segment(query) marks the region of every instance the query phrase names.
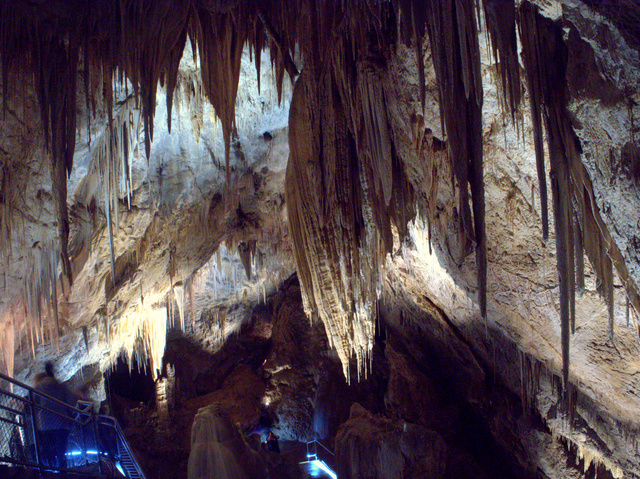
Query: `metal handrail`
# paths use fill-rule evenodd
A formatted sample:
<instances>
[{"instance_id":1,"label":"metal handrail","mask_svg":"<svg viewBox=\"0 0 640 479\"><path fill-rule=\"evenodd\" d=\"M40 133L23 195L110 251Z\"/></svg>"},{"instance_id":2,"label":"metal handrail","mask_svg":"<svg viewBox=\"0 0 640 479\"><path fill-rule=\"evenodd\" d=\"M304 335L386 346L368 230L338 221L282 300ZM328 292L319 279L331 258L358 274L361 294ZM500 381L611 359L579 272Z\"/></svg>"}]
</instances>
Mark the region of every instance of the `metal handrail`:
<instances>
[{"instance_id":1,"label":"metal handrail","mask_svg":"<svg viewBox=\"0 0 640 479\"><path fill-rule=\"evenodd\" d=\"M71 432L67 426L72 426L75 440L80 434L81 464L87 465L94 464L97 468L96 478L103 473L101 458L107 455L101 449L100 443L106 439L98 431L98 425L110 427L115 431L118 451L127 464L122 464L127 470L126 475L133 479L144 479L144 475L127 442L123 432L115 418L95 414L90 402L78 401L78 406L73 406L10 377L0 372L0 379L25 391L25 397L0 387L0 399L5 398L14 402L13 407L0 402L0 410L9 414L10 418L0 417L0 423L7 424L13 441L13 434L17 432L21 436L23 452L17 456L0 455L0 462L8 463L33 469L65 472L69 474L81 474L87 477L95 473L88 471L75 471L69 468L63 468L43 463L41 447L46 447L46 443L38 444L44 439L43 432L36 424L41 424L42 416L50 421L55 417L63 421L63 428ZM42 398L50 407L39 403ZM89 460L90 455L95 455L95 462ZM60 407L63 412L52 410L56 407ZM27 448L30 452L29 457L25 456ZM63 454L69 456L69 449ZM4 445L9 449L12 445ZM24 443L27 437L29 441ZM87 437L91 442L87 443Z\"/></svg>"},{"instance_id":2,"label":"metal handrail","mask_svg":"<svg viewBox=\"0 0 640 479\"><path fill-rule=\"evenodd\" d=\"M336 455L334 453L318 440L316 439L310 442L314 442L320 445L326 451L332 456Z\"/></svg>"},{"instance_id":3,"label":"metal handrail","mask_svg":"<svg viewBox=\"0 0 640 479\"><path fill-rule=\"evenodd\" d=\"M318 440L314 438L314 440L307 442L307 458L303 463L313 463L317 468L321 469L331 477L337 479L337 475L331 470L335 465L335 457L334 453ZM317 448L319 444L322 448ZM325 452L330 454L328 456Z\"/></svg>"},{"instance_id":4,"label":"metal handrail","mask_svg":"<svg viewBox=\"0 0 640 479\"><path fill-rule=\"evenodd\" d=\"M336 455L335 454L317 439L313 439L315 440L309 441L307 443L307 451L309 451L309 446L315 444L319 445L327 452L332 456ZM316 451L317 451L317 447L316 446ZM317 456L317 452L316 453Z\"/></svg>"},{"instance_id":5,"label":"metal handrail","mask_svg":"<svg viewBox=\"0 0 640 479\"><path fill-rule=\"evenodd\" d=\"M137 462L122 430L116 418L110 416L100 415L95 416L97 423L111 427L116 432L118 440L118 446L121 446L133 465L135 471L127 471L128 474L135 472L140 478L144 478L144 473Z\"/></svg>"},{"instance_id":6,"label":"metal handrail","mask_svg":"<svg viewBox=\"0 0 640 479\"><path fill-rule=\"evenodd\" d=\"M17 395L0 387L0 394L11 397L21 402L35 407L60 417L63 417L81 425L86 425L91 419L91 413L88 408L82 409L64 402L43 392L33 388L0 372L0 379L4 380L26 390L30 393L28 398ZM31 394L38 396L62 407L70 413L64 414L37 403L31 398ZM87 420L83 422L75 419L72 414L80 417L87 416ZM91 404L84 401L78 401L78 403L91 407ZM0 404L0 408L6 410L8 409Z\"/></svg>"}]
</instances>

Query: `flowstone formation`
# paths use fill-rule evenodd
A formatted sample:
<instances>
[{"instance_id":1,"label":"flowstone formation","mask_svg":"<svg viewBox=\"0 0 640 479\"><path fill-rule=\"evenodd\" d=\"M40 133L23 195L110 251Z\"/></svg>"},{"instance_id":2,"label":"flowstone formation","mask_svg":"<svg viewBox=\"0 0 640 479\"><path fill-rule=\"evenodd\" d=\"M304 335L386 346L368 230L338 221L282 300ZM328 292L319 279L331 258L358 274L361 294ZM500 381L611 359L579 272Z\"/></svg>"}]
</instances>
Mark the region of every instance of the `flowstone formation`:
<instances>
[{"instance_id":1,"label":"flowstone formation","mask_svg":"<svg viewBox=\"0 0 640 479\"><path fill-rule=\"evenodd\" d=\"M2 237L1 358L6 371L28 381L46 358L57 356L68 378L85 365L105 371L120 355L150 366L152 376L162 372L167 326L201 338L213 353L295 269L299 277L305 312L311 321L321 320L347 380L355 383L371 374L376 333L384 323L428 335L436 353L463 365L468 377L452 370L452 381L468 401L487 396L491 380L522 398L522 408L540 416L545 426L591 462L602 464L614 475L638 476L638 330L640 262L637 215L640 154L637 137L640 96L638 6L628 1L591 1L408 0L348 2L333 0L198 1L186 0L91 2L0 0L2 116L0 233Z\"/></svg>"}]
</instances>

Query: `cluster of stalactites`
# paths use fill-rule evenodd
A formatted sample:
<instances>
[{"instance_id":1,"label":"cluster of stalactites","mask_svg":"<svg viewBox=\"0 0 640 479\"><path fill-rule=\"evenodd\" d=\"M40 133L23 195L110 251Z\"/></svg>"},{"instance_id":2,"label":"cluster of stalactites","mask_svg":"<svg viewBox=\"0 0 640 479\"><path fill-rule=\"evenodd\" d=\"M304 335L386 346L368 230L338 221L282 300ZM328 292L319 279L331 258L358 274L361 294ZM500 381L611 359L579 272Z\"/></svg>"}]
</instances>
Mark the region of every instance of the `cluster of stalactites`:
<instances>
[{"instance_id":1,"label":"cluster of stalactites","mask_svg":"<svg viewBox=\"0 0 640 479\"><path fill-rule=\"evenodd\" d=\"M442 2L430 2L428 8L427 23L438 87L441 113L454 172L459 190L460 232L468 237L475 239L476 261L479 303L482 316L486 318L486 287L487 269L485 227L485 210L483 168L482 107L483 97L475 4L473 0L456 1L446 0ZM471 192L471 203L468 194L469 188Z\"/></svg>"},{"instance_id":2,"label":"cluster of stalactites","mask_svg":"<svg viewBox=\"0 0 640 479\"><path fill-rule=\"evenodd\" d=\"M486 316L486 253L481 119L482 93L476 0L446 0L426 3L416 0L346 2L342 0L199 2L191 0L124 0L117 2L85 2L77 11L69 12L64 1L41 4L18 0L0 0L0 60L4 102L11 82L20 81L22 73L33 78L39 102L44 136L50 150L54 203L57 218L62 272L72 282L68 250L69 222L66 204L66 178L73 166L76 126L77 78L83 83L87 109L95 109L101 94L111 124L113 117L113 81L132 86L134 97L141 106L147 156L150 151L158 83L166 87L169 119L181 56L188 37L201 58L202 87L223 125L228 165L241 53L246 42L252 46L258 70L261 50L269 43L279 88L285 71L293 77L298 73L293 59L298 52L305 66L291 111L291 156L286 190L306 308L322 317L345 365L351 353L362 359L372 343L374 303L383 255L391 249L393 223L402 237L413 210L412 190L403 172L403 159L398 155L386 105L393 101L385 87L387 60L399 39L415 48L420 78L420 97L424 105L424 70L422 46L428 34L437 78L443 126L459 192L460 234L475 241L480 311ZM503 104L513 117L521 97L515 27L519 27L532 111L544 238L548 236L542 124L546 127L549 144L561 304L563 378L568 381L569 335L575 316L574 291L582 285L582 250L590 257L613 316L613 265L626 285L631 304L639 311L640 303L621 257L598 213L566 110L565 76L566 60L559 26L539 15L536 7L525 1L517 10L513 1L484 0L485 19L501 81Z\"/></svg>"},{"instance_id":3,"label":"cluster of stalactites","mask_svg":"<svg viewBox=\"0 0 640 479\"><path fill-rule=\"evenodd\" d=\"M87 175L80 193L82 197L78 198L82 205L90 205L94 199L101 198L106 220L108 234L112 281L116 279L115 264L114 238L119 222L119 200L124 197L128 206L131 207L131 196L133 192L132 171L134 156L138 149L138 142L140 127L140 111L136 106L133 96L129 96L117 105L114 109L114 113L104 133L91 144L91 161Z\"/></svg>"},{"instance_id":4,"label":"cluster of stalactites","mask_svg":"<svg viewBox=\"0 0 640 479\"><path fill-rule=\"evenodd\" d=\"M393 248L393 228L403 238L407 223L415 213L413 190L404 172L404 162L411 159L399 156L389 105L393 104L395 92L388 66L400 33L401 40L415 48L421 83L421 100L424 105L424 74L423 45L429 32L438 83L442 115L460 194L461 234L475 239L481 314L486 315L486 249L484 236L484 191L482 157L482 90L475 1L431 2L426 6L411 0L401 0L391 3L382 2L319 14L312 6L306 13L321 31L331 31L331 35L315 35L301 45L305 67L295 89L290 112L290 141L291 153L286 185L288 210L305 305L308 313L321 318L349 376L349 358L356 356L359 374L373 344L375 304L385 256ZM514 21L509 28L494 29L501 42L497 50L512 60L515 54L515 25ZM514 80L504 91L512 104L519 102L520 84ZM327 6L330 2L318 2L315 6Z\"/></svg>"},{"instance_id":5,"label":"cluster of stalactites","mask_svg":"<svg viewBox=\"0 0 640 479\"><path fill-rule=\"evenodd\" d=\"M59 336L61 329L61 321L59 317L57 298L60 284L57 275L59 259L59 253L56 242L51 240L36 243L28 252L30 268L24 280L21 297L5 310L0 320L0 360L4 365L9 375L13 373L14 356L16 343L22 349L24 341L29 354L35 359L38 350L40 345L50 345L59 351Z\"/></svg>"},{"instance_id":6,"label":"cluster of stalactites","mask_svg":"<svg viewBox=\"0 0 640 479\"><path fill-rule=\"evenodd\" d=\"M546 238L546 210L545 171L542 132L543 124L547 132L550 166L550 174L554 216L561 311L561 335L563 366L562 376L565 387L569 380L569 337L575 330L575 291L584 291L584 253L586 253L598 279L598 289L608 306L611 340L613 336L614 299L613 272L614 265L626 289L628 300L636 311L640 311L640 302L635 285L629 275L620 252L612 239L595 203L591 182L580 157L581 149L578 138L573 130L567 108L566 74L567 56L561 25L540 15L536 6L526 2L519 8L519 27L530 97L536 155L541 194L544 233Z\"/></svg>"},{"instance_id":7,"label":"cluster of stalactites","mask_svg":"<svg viewBox=\"0 0 640 479\"><path fill-rule=\"evenodd\" d=\"M108 340L111 345L119 349L109 357L114 365L117 360L118 354L122 354L131 368L135 358L137 364L145 364L149 363L152 376L155 380L161 374L163 366L162 360L165 347L168 316L167 308L163 306L148 307L140 305L138 309L131 311L120 317L108 331Z\"/></svg>"},{"instance_id":8,"label":"cluster of stalactites","mask_svg":"<svg viewBox=\"0 0 640 479\"><path fill-rule=\"evenodd\" d=\"M318 55L310 59L305 56L305 67L295 86L291 105L289 127L290 155L285 186L289 219L305 310L310 317L319 317L324 323L330 342L340 357L346 378L351 380L350 359L356 358L357 379L367 374L375 330L375 309L386 254L392 250L394 226L403 236L408 222L413 216L413 190L406 178L402 163L397 153L388 107L393 83L384 52L393 36L393 28L372 22L368 34L353 27L333 37L331 45L306 45L307 50ZM363 48L369 49L363 57L357 53Z\"/></svg>"},{"instance_id":9,"label":"cluster of stalactites","mask_svg":"<svg viewBox=\"0 0 640 479\"><path fill-rule=\"evenodd\" d=\"M71 262L68 247L70 226L67 205L67 178L72 169L76 140L76 109L80 93L84 93L88 116L96 113L97 105L104 105L109 128L114 128L115 84L124 89L131 89L144 123L145 150L148 159L152 140L157 90L159 85L166 89L169 132L171 128L171 113L179 66L187 39L191 37L193 53L200 53L202 82L206 94L221 121L225 137L227 168L233 131L235 105L242 50L247 42L253 47L258 71L261 51L268 45L265 30L276 32L273 26L265 27L269 19L254 2L235 2L201 3L190 0L128 0L113 2L84 2L80 8L70 11L64 2L52 2L42 5L24 1L2 0L0 4L0 60L4 113L9 91L21 91L8 86L25 85L25 78L33 78L40 108L43 133L50 155L54 203L58 229L62 270L69 284L73 282ZM280 46L272 57L277 61L285 59L276 65L280 88L283 70L295 73L288 48ZM114 169L103 163L99 169L105 174ZM106 161L118 162L124 155L114 155ZM110 142L121 133L113 131L110 135ZM110 152L120 147L110 143ZM2 226L9 224L3 215ZM107 179L106 184L111 185L114 179ZM116 211L107 205L107 211Z\"/></svg>"},{"instance_id":10,"label":"cluster of stalactites","mask_svg":"<svg viewBox=\"0 0 640 479\"><path fill-rule=\"evenodd\" d=\"M304 31L305 18L322 33L300 41L305 68L296 88L290 114L291 157L287 179L287 202L306 311L322 318L346 369L351 355L361 358L372 339L372 317L364 318L358 312L372 311L376 296L370 285L376 284L381 270L362 270L363 258L377 264L390 246L390 218L401 234L412 207L411 186L404 186L403 158L398 157L386 109L391 93L385 89L386 62L400 31L400 39L416 49L422 101L424 105L424 71L422 45L428 33L438 86L442 122L458 189L461 237L474 240L481 316L486 316L486 280L487 272L482 144L482 87L477 25L477 3L473 0L430 2L425 6L411 0L398 0L390 4L373 2L363 10L340 8L318 15L330 2L314 2L313 6L301 7L298 29ZM613 317L613 265L626 286L630 304L639 311L638 295L619 252L598 212L587 173L580 160L580 147L566 111L566 54L560 27L539 15L535 6L525 1L519 8L511 1L484 0L485 20L500 81L501 103L515 121L522 95L516 33L519 28L531 104L544 240L548 238L547 190L543 148L542 118L547 132L551 161L551 178L561 302L563 385L569 384L569 335L575 326L575 290L584 288L583 252L587 253L599 279L599 289L609 306L610 322Z\"/></svg>"},{"instance_id":11,"label":"cluster of stalactites","mask_svg":"<svg viewBox=\"0 0 640 479\"><path fill-rule=\"evenodd\" d=\"M147 155L152 137L157 84L165 81L168 91L172 91L186 38L188 2L85 2L82 7L72 12L54 2L46 8L16 1L3 1L0 5L1 64L2 68L3 100L6 104L9 83L25 82L25 78L33 77L41 113L41 120L45 141L50 154L53 194L58 230L62 271L71 285L73 280L68 248L69 234L69 217L67 207L67 178L73 166L76 138L76 113L78 91L84 90L86 109L95 113L97 103L105 105L110 128L113 121L114 92L113 87L114 80L125 86L129 80L135 91L136 100L142 104ZM82 89L77 84L77 79L81 79Z\"/></svg>"}]
</instances>

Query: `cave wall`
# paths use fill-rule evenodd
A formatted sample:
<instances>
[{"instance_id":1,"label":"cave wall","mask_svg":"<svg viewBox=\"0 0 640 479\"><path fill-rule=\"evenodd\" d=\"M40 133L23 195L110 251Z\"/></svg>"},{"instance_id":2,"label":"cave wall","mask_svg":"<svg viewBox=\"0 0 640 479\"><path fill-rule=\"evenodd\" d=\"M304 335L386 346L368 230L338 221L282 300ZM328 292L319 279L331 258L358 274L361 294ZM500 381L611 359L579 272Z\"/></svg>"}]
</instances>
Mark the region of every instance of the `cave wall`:
<instances>
[{"instance_id":1,"label":"cave wall","mask_svg":"<svg viewBox=\"0 0 640 479\"><path fill-rule=\"evenodd\" d=\"M638 44L632 21L638 9L627 2L511 2L496 16L496 2L488 1L477 33L473 2L434 2L426 8L418 2L400 1L342 11L322 2L273 2L258 8L242 2L198 7L198 16L177 15L171 26L150 12L158 41L134 42L126 35L144 30L136 11L118 11L130 31L98 30L104 49L79 58L77 77L65 70L69 86L46 82L47 74L82 49L73 35L66 45L55 36L76 21L54 3L37 13L34 24L9 1L1 3L3 26L2 214L3 294L0 303L3 365L28 381L47 358L56 356L65 380L80 366L98 364L103 371L121 355L151 359L151 370L160 375L167 324L202 339L208 354L216 351L251 318L251 310L297 268L305 314L322 321L347 379L355 382L372 374L376 326L381 308L400 331L422 331L440 357L452 357L451 381L466 399L492 397L485 384L493 378L539 417L547 430L528 445L545 457L549 433L615 476L637 474L638 359L638 190ZM38 42L50 49L51 58L43 63L25 48ZM107 51L118 64L99 74L93 69ZM162 51L155 69L136 61ZM57 20L35 37L30 29L50 19ZM166 103L155 98L159 79L168 93ZM245 14L246 24L239 25L229 11ZM549 183L548 205L544 205L543 179ZM233 89L217 89L218 81L229 81ZM563 474L549 466L549 476Z\"/></svg>"}]
</instances>

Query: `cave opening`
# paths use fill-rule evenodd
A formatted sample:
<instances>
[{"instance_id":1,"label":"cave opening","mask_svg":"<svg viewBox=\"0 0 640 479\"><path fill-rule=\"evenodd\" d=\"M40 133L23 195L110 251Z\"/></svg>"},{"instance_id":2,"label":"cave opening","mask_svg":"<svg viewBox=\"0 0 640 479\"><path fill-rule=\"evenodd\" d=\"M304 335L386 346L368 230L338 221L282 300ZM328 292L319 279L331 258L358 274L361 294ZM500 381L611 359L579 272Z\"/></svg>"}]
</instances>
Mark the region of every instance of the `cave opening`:
<instances>
[{"instance_id":1,"label":"cave opening","mask_svg":"<svg viewBox=\"0 0 640 479\"><path fill-rule=\"evenodd\" d=\"M143 407L151 409L155 406L155 381L150 372L150 364L148 360L143 362L135 358L132 359L130 363L121 356L112 368L105 372L105 386L107 398L107 403L117 417L123 418L132 409L139 407Z\"/></svg>"}]
</instances>

